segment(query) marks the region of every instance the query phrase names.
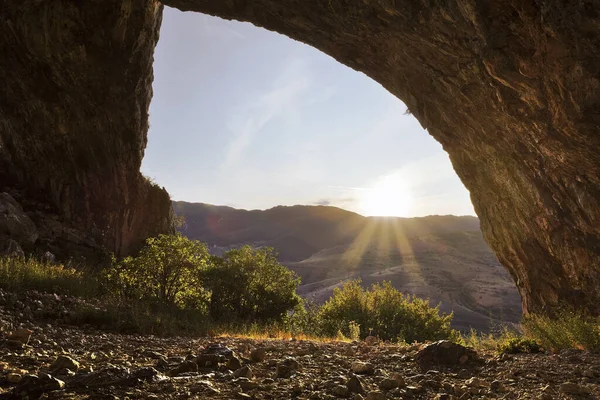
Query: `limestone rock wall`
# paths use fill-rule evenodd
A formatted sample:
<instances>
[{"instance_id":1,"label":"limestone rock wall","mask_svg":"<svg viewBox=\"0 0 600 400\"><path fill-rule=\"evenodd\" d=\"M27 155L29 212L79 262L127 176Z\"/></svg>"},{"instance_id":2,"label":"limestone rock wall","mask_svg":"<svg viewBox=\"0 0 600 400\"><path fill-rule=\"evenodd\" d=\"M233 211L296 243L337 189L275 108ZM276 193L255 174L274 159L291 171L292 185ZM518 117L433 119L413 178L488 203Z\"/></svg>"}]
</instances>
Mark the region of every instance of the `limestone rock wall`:
<instances>
[{"instance_id":1,"label":"limestone rock wall","mask_svg":"<svg viewBox=\"0 0 600 400\"><path fill-rule=\"evenodd\" d=\"M152 61L162 16L162 6L158 2L142 0L110 1L99 0L82 2L62 0L48 2L3 0L0 6L0 186L14 186L27 191L28 196L50 205L66 221L92 237L96 242L119 254L126 254L136 249L145 237L168 229L170 225L170 200L166 191L148 183L139 172L145 147L148 124L148 109L152 94Z\"/></svg>"}]
</instances>

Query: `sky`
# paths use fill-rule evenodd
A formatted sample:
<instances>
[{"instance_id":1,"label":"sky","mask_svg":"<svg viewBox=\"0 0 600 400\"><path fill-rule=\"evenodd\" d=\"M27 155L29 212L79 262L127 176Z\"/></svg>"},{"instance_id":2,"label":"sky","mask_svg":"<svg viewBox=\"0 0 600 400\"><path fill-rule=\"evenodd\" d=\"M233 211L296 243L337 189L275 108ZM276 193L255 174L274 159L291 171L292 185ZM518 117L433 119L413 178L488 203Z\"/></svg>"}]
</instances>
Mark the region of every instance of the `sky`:
<instances>
[{"instance_id":1,"label":"sky","mask_svg":"<svg viewBox=\"0 0 600 400\"><path fill-rule=\"evenodd\" d=\"M406 106L375 81L309 46L250 24L224 20L196 13L185 13L166 7L159 42L156 49L154 67L154 95L150 108L150 127L142 172L168 190L173 199L229 206L246 209L267 209L277 205L314 204L336 206L366 215L386 215L408 217L436 214L474 215L468 192L456 175L446 153L413 116L405 114Z\"/></svg>"}]
</instances>

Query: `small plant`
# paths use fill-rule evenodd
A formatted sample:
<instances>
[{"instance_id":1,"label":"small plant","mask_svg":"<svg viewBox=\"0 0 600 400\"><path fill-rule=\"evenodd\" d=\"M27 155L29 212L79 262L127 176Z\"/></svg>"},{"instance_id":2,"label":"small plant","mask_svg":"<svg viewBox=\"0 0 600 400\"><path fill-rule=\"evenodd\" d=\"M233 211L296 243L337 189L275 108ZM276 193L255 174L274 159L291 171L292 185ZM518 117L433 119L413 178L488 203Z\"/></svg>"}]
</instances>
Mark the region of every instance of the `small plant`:
<instances>
[{"instance_id":1,"label":"small plant","mask_svg":"<svg viewBox=\"0 0 600 400\"><path fill-rule=\"evenodd\" d=\"M350 321L348 325L349 336L349 340L350 339L354 341L359 341L360 339L360 325L354 321Z\"/></svg>"},{"instance_id":2,"label":"small plant","mask_svg":"<svg viewBox=\"0 0 600 400\"><path fill-rule=\"evenodd\" d=\"M497 347L498 352L502 354L504 353L508 354L531 353L539 353L543 351L540 345L535 339L531 339L523 337L514 337L500 342Z\"/></svg>"}]
</instances>

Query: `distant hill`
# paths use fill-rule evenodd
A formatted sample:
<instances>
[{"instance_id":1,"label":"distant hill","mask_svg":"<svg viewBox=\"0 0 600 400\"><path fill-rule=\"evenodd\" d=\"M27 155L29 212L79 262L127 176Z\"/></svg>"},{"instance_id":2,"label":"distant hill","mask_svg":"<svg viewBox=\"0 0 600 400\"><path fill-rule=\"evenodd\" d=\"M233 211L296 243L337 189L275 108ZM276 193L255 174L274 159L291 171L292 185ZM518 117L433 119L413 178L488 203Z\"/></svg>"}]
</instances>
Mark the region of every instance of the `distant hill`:
<instances>
[{"instance_id":1,"label":"distant hill","mask_svg":"<svg viewBox=\"0 0 600 400\"><path fill-rule=\"evenodd\" d=\"M361 278L366 285L387 280L400 290L423 297L430 297L433 303L442 302L442 310L455 312L454 324L458 328L488 330L492 320L499 322L517 322L521 316L520 298L512 280L486 244L479 229L479 219L469 216L432 216L416 218L399 218L365 217L352 212L329 206L278 206L268 210L244 210L201 203L174 202L175 213L185 217L186 222L181 230L186 236L208 243L214 253L220 254L230 248L246 244L257 246L272 246L278 251L280 261L298 274L303 281L299 291L303 296L324 302L339 284L347 279Z\"/></svg>"}]
</instances>

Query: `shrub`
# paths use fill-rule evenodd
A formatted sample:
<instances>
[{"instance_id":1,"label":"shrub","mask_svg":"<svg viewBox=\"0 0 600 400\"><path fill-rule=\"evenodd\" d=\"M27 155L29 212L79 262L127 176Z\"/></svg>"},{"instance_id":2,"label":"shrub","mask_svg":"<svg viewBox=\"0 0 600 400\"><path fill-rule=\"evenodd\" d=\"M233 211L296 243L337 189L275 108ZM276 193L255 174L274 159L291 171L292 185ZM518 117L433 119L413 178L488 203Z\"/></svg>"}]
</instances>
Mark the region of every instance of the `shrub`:
<instances>
[{"instance_id":1,"label":"shrub","mask_svg":"<svg viewBox=\"0 0 600 400\"><path fill-rule=\"evenodd\" d=\"M157 237L147 239L146 244L137 257L127 257L106 272L107 281L115 291L127 298L141 300L155 300L164 305L175 305L187 307L200 307L205 295L201 283L202 271L207 270L209 259L209 253L206 245L197 241L191 240L179 234L168 235L162 234Z\"/></svg>"},{"instance_id":2,"label":"shrub","mask_svg":"<svg viewBox=\"0 0 600 400\"><path fill-rule=\"evenodd\" d=\"M538 353L543 351L539 343L534 339L530 339L523 337L514 337L500 342L499 341L497 349L499 353L515 354L524 353Z\"/></svg>"},{"instance_id":3,"label":"shrub","mask_svg":"<svg viewBox=\"0 0 600 400\"><path fill-rule=\"evenodd\" d=\"M299 278L291 271L277 261L274 251L270 248L253 249L249 246L244 246L240 248L228 251L223 258L213 257L211 265L206 274L206 285L210 292L210 301L209 310L211 317L215 320L232 319L259 322L276 321L280 322L284 320L288 312L300 304L300 299L296 293L296 289L300 282Z\"/></svg>"},{"instance_id":4,"label":"shrub","mask_svg":"<svg viewBox=\"0 0 600 400\"><path fill-rule=\"evenodd\" d=\"M362 289L360 280L355 280L344 284L341 288L336 288L332 297L324 304L319 312L319 323L323 334L329 336L335 336L339 330L345 337L352 337L356 328L349 325L352 323L359 327L361 339L373 334L384 340L393 340L409 342L429 340L449 339L458 340L458 334L450 328L451 315L440 315L438 307L431 307L427 301L414 297L406 296L392 287L391 283L375 284L368 290Z\"/></svg>"}]
</instances>

